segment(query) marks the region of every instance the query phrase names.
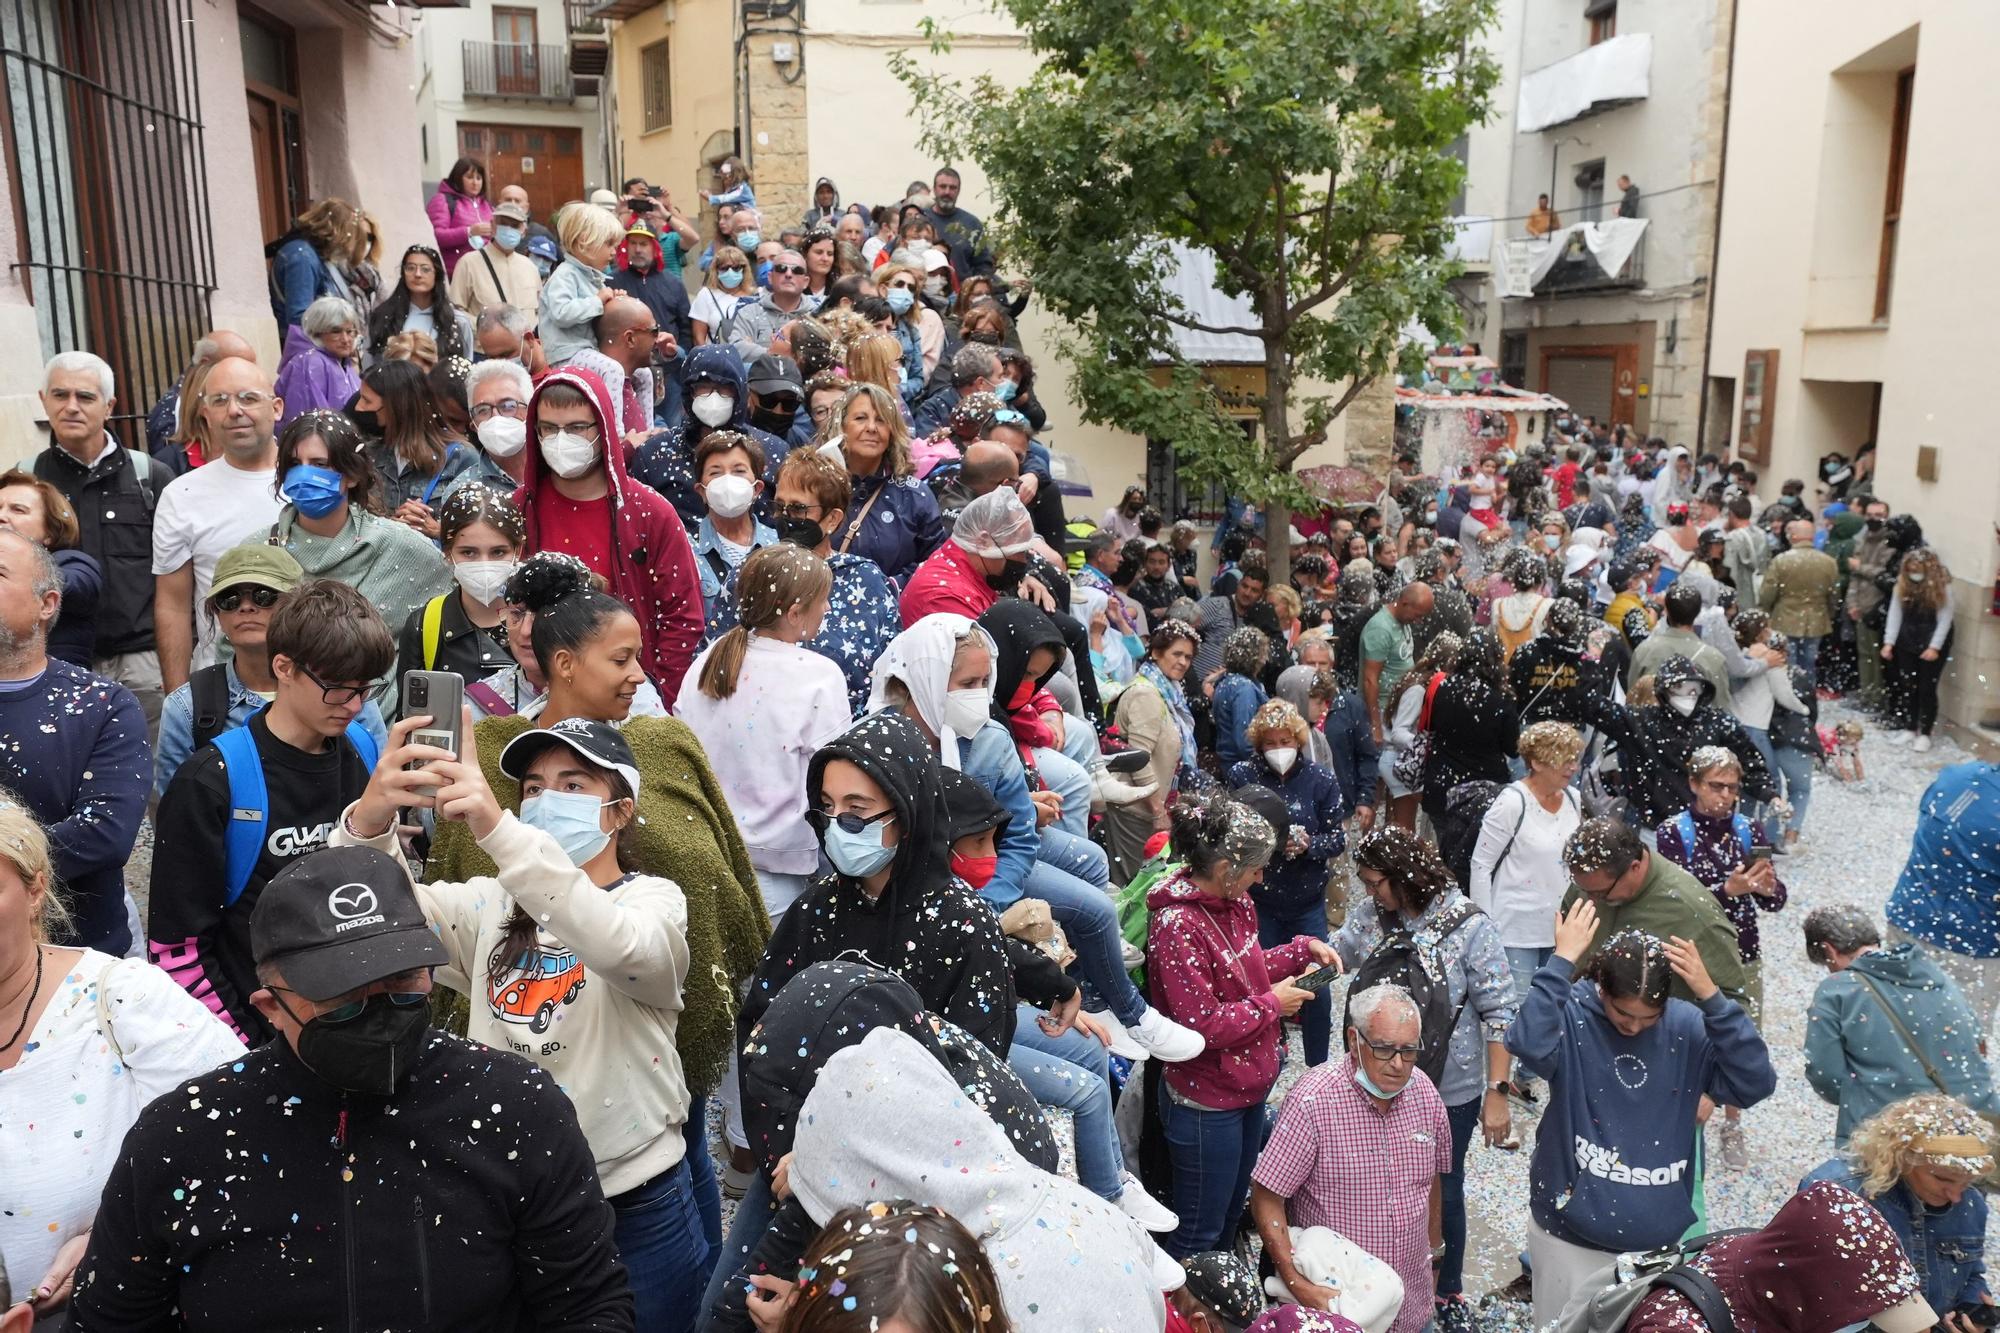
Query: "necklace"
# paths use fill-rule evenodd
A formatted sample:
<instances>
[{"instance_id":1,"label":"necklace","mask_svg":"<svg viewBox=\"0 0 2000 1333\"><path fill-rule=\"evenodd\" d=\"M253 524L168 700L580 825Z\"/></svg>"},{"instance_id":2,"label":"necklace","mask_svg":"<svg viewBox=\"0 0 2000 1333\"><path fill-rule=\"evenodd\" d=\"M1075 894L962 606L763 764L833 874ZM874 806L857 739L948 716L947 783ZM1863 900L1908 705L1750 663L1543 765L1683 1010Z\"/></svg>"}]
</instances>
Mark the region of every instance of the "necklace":
<instances>
[{"instance_id":1,"label":"necklace","mask_svg":"<svg viewBox=\"0 0 2000 1333\"><path fill-rule=\"evenodd\" d=\"M20 1021L7 1041L0 1044L0 1050L11 1048L22 1036L25 1031L34 1000L39 991L43 975L44 954L40 947L36 945L36 964L33 984L29 988Z\"/></svg>"}]
</instances>

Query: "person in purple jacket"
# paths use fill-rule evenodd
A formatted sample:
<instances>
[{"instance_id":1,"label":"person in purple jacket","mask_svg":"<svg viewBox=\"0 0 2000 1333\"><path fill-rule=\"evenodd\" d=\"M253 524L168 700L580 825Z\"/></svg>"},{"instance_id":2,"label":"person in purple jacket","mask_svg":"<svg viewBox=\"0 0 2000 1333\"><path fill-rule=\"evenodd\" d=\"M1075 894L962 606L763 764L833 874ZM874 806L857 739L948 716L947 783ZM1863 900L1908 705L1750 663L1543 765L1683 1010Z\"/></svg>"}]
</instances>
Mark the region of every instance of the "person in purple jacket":
<instances>
[{"instance_id":1,"label":"person in purple jacket","mask_svg":"<svg viewBox=\"0 0 2000 1333\"><path fill-rule=\"evenodd\" d=\"M342 411L359 390L358 353L363 333L362 320L351 304L338 296L322 296L307 307L298 324L289 329L274 387L285 408L277 423L281 432L292 420L312 410Z\"/></svg>"},{"instance_id":2,"label":"person in purple jacket","mask_svg":"<svg viewBox=\"0 0 2000 1333\"><path fill-rule=\"evenodd\" d=\"M446 269L439 285L449 278L461 257L487 243L493 235L492 205L486 194L486 174L483 164L476 159L462 157L454 163L427 205L427 210Z\"/></svg>"}]
</instances>

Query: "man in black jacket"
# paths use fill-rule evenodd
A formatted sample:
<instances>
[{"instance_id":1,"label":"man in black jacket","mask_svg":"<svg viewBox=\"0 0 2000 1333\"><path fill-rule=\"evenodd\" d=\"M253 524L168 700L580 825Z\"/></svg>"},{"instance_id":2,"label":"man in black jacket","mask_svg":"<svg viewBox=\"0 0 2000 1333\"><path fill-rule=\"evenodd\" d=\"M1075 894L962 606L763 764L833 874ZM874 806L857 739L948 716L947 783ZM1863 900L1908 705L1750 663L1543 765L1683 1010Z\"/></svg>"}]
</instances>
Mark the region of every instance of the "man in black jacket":
<instances>
[{"instance_id":1,"label":"man in black jacket","mask_svg":"<svg viewBox=\"0 0 2000 1333\"><path fill-rule=\"evenodd\" d=\"M264 1330L313 1326L442 1330L633 1330L633 1302L613 1239L613 1218L568 1097L533 1063L429 1028L430 970L446 961L400 864L371 848L337 848L297 861L267 886L251 924L259 988L251 999L280 1037L154 1101L129 1131L105 1187L67 1325L71 1330Z\"/></svg>"}]
</instances>

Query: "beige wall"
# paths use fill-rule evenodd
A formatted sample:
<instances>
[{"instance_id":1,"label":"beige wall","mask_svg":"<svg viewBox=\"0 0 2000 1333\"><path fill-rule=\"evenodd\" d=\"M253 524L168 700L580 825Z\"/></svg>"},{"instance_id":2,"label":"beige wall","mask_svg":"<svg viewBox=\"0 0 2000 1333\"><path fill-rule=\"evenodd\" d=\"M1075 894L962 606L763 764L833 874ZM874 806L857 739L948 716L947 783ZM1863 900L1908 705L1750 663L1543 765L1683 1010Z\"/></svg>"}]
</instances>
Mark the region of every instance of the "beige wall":
<instances>
[{"instance_id":1,"label":"beige wall","mask_svg":"<svg viewBox=\"0 0 2000 1333\"><path fill-rule=\"evenodd\" d=\"M1711 376L1739 376L1747 349L1777 348L1780 364L1773 392L1773 457L1761 476L1768 495L1787 477L1812 477L1818 455L1864 437L1871 383L1882 384L1876 489L1899 511L1913 511L1957 578L1959 638L1946 682L1946 711L1961 721L1991 721L2000 711L2000 637L1987 610L1994 568L1993 520L2000 515L2000 461L1980 398L1983 376L1967 360L1990 341L1990 311L2000 297L2000 273L1966 243L2000 207L2000 177L1978 166L1968 136L2000 115L2000 86L1992 77L1990 53L2000 48L2000 8L1980 0L1768 0L1740 9L1727 188L1716 288ZM1872 320L1887 159L1887 114L1895 70L1914 62L1916 78L1892 302L1887 320ZM1919 481L1916 457L1924 445L1938 450L1938 480Z\"/></svg>"},{"instance_id":2,"label":"beige wall","mask_svg":"<svg viewBox=\"0 0 2000 1333\"><path fill-rule=\"evenodd\" d=\"M616 92L616 129L622 152L620 176L641 176L666 188L678 208L691 212L701 206L710 181L703 155L714 136L727 136L733 130L732 0L671 0L611 26L611 79ZM644 92L641 73L643 49L664 39L669 40L672 118L671 126L647 133L643 128Z\"/></svg>"}]
</instances>

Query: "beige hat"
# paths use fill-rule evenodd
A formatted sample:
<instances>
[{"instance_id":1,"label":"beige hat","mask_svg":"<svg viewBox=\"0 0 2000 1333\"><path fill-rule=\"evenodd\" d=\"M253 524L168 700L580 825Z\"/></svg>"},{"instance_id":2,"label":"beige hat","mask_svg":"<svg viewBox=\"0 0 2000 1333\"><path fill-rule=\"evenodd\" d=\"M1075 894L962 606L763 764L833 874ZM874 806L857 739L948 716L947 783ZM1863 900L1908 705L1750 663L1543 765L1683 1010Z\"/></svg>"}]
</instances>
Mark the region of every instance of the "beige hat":
<instances>
[{"instance_id":1,"label":"beige hat","mask_svg":"<svg viewBox=\"0 0 2000 1333\"><path fill-rule=\"evenodd\" d=\"M1923 1333L1938 1323L1938 1316L1922 1295L1913 1295L1873 1316L1869 1322L1883 1333Z\"/></svg>"},{"instance_id":2,"label":"beige hat","mask_svg":"<svg viewBox=\"0 0 2000 1333\"><path fill-rule=\"evenodd\" d=\"M609 189L599 188L591 192L588 199L589 203L615 213L619 205L619 197Z\"/></svg>"}]
</instances>

